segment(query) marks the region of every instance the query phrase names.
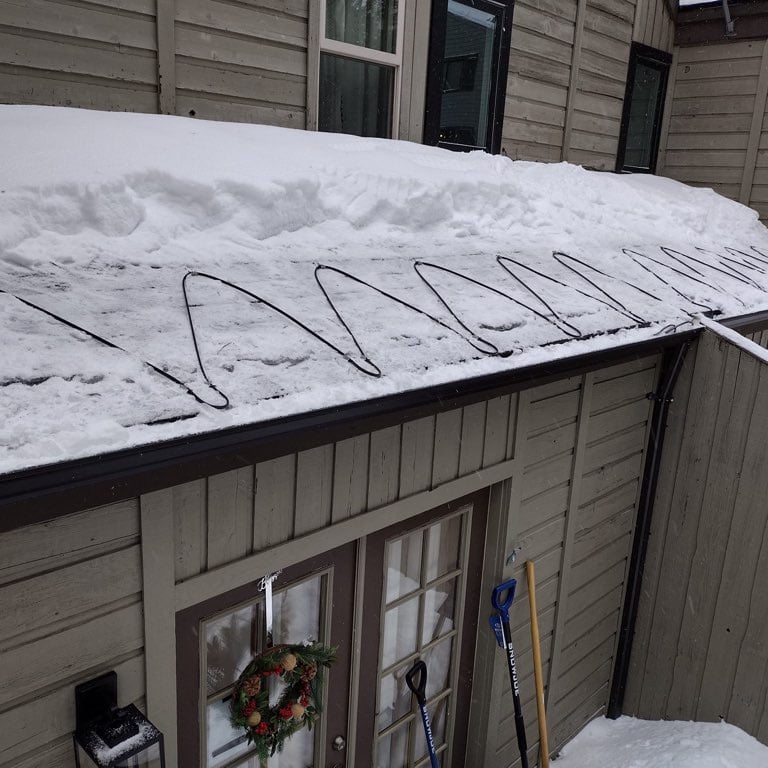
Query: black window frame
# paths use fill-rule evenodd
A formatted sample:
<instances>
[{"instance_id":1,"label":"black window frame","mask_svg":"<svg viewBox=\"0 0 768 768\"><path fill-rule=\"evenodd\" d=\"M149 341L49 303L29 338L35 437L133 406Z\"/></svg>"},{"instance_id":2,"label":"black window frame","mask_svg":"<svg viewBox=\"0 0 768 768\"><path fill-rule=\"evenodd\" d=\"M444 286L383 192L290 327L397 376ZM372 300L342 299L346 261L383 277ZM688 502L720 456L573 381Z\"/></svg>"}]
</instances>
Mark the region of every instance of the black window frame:
<instances>
[{"instance_id":1,"label":"black window frame","mask_svg":"<svg viewBox=\"0 0 768 768\"><path fill-rule=\"evenodd\" d=\"M672 54L634 41L631 47L617 155L616 172L645 173L654 174L656 171L667 90L672 59ZM651 137L651 160L648 168L626 165L625 160L633 91L638 63L643 64L661 72L661 86L657 99L656 108Z\"/></svg>"},{"instance_id":2,"label":"black window frame","mask_svg":"<svg viewBox=\"0 0 768 768\"><path fill-rule=\"evenodd\" d=\"M423 144L438 145L459 151L470 151L476 149L483 149L497 155L501 150L503 123L514 8L514 0L479 0L473 4L479 7L484 4L503 7L504 21L501 32L494 44L493 58L495 63L492 85L492 108L484 144L469 145L440 142L439 138L445 64L448 59L444 55L448 13L448 0L432 0L425 111Z\"/></svg>"}]
</instances>

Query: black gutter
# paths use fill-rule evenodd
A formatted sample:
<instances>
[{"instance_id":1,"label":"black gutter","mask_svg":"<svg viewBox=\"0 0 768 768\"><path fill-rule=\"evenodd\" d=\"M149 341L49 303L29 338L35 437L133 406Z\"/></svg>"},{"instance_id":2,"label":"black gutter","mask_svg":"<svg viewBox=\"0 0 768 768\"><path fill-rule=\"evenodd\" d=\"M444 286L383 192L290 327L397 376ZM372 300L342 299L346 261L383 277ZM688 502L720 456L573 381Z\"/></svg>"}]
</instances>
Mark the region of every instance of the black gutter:
<instances>
[{"instance_id":1,"label":"black gutter","mask_svg":"<svg viewBox=\"0 0 768 768\"><path fill-rule=\"evenodd\" d=\"M685 356L694 341L687 339L675 349L667 350L663 356L659 383L656 393L650 395L655 401L648 442L649 450L645 463L629 568L627 575L625 596L613 675L606 717L616 719L622 715L632 649L652 520L655 496L666 430L669 407L673 399L673 391L683 365Z\"/></svg>"},{"instance_id":2,"label":"black gutter","mask_svg":"<svg viewBox=\"0 0 768 768\"><path fill-rule=\"evenodd\" d=\"M103 504L135 496L360 434L520 390L570 375L575 375L626 360L651 355L694 339L701 329L692 330L515 369L278 419L216 431L86 458L10 473L0 480L0 532Z\"/></svg>"}]
</instances>

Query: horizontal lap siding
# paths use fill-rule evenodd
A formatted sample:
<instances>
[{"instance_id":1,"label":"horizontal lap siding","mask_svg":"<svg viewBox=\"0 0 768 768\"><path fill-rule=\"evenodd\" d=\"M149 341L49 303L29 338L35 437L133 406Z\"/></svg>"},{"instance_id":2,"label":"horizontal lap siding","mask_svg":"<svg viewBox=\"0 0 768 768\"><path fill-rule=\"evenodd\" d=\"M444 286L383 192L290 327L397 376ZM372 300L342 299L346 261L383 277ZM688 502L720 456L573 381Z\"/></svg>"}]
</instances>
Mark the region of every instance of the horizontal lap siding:
<instances>
[{"instance_id":1,"label":"horizontal lap siding","mask_svg":"<svg viewBox=\"0 0 768 768\"><path fill-rule=\"evenodd\" d=\"M536 562L537 596L552 751L557 750L590 719L605 709L617 634L651 405L646 395L656 388L657 359L649 358L606 369L590 376L562 381L521 395L529 404L520 416L525 439L519 450L524 469L511 503L506 552L517 551L516 563L503 575L518 578L518 591L512 613L513 632L532 764L536 760L538 748L526 584L524 565L529 558ZM511 695L505 682L498 707L491 766L518 766ZM504 656L498 653L496 673L506 681Z\"/></svg>"},{"instance_id":2,"label":"horizontal lap siding","mask_svg":"<svg viewBox=\"0 0 768 768\"><path fill-rule=\"evenodd\" d=\"M118 673L120 704L142 701L144 694L144 641L141 597L142 585L138 503L130 500L13 531L0 538L0 767L56 768L73 764L71 734L75 727L74 686L112 668Z\"/></svg>"},{"instance_id":3,"label":"horizontal lap siding","mask_svg":"<svg viewBox=\"0 0 768 768\"><path fill-rule=\"evenodd\" d=\"M625 711L642 717L715 721L723 718L768 743L768 653L765 642L768 631L768 517L764 501L768 492L768 456L765 451L765 436L768 425L768 367L711 334L705 334L684 370L680 388L670 413L669 438L656 496L648 557L633 648ZM753 335L753 340L765 344L766 333Z\"/></svg>"},{"instance_id":4,"label":"horizontal lap siding","mask_svg":"<svg viewBox=\"0 0 768 768\"><path fill-rule=\"evenodd\" d=\"M573 105L572 127L567 157L570 161L603 170L611 170L615 167L635 9L634 3L629 0L588 0L584 14L582 40Z\"/></svg>"},{"instance_id":5,"label":"horizontal lap siding","mask_svg":"<svg viewBox=\"0 0 768 768\"><path fill-rule=\"evenodd\" d=\"M520 0L515 4L506 95L502 141L503 150L514 159L559 161L561 156L576 14L576 0Z\"/></svg>"},{"instance_id":6,"label":"horizontal lap siding","mask_svg":"<svg viewBox=\"0 0 768 768\"><path fill-rule=\"evenodd\" d=\"M155 4L152 0L97 1L86 4L72 4L50 0L4 0L0 5L0 103L44 104L124 111L153 112L157 110L157 54Z\"/></svg>"},{"instance_id":7,"label":"horizontal lap siding","mask_svg":"<svg viewBox=\"0 0 768 768\"><path fill-rule=\"evenodd\" d=\"M176 52L176 109L178 114L214 119L260 123L304 129L306 123L307 52L308 38L308 2L245 1L235 3L212 0L176 0L175 40Z\"/></svg>"},{"instance_id":8,"label":"horizontal lap siding","mask_svg":"<svg viewBox=\"0 0 768 768\"><path fill-rule=\"evenodd\" d=\"M738 201L744 174L764 45L761 41L740 41L726 44L678 48L668 135L666 136L663 175L694 185L707 187Z\"/></svg>"}]
</instances>

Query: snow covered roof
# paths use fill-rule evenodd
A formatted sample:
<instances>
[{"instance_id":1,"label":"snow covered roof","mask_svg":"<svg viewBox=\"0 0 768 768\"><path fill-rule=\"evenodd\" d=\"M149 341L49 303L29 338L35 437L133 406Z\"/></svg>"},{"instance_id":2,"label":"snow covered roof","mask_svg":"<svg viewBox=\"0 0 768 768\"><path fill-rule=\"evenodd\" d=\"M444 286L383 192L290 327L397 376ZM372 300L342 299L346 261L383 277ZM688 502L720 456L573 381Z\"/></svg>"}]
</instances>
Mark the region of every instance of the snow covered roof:
<instances>
[{"instance_id":1,"label":"snow covered roof","mask_svg":"<svg viewBox=\"0 0 768 768\"><path fill-rule=\"evenodd\" d=\"M673 331L699 311L734 316L768 308L768 233L751 210L714 194L658 177L590 172L574 165L518 162L481 153L460 154L409 143L169 117L42 107L1 106L0 121L0 310L4 342L0 362L0 473L296 414L622 345Z\"/></svg>"}]
</instances>

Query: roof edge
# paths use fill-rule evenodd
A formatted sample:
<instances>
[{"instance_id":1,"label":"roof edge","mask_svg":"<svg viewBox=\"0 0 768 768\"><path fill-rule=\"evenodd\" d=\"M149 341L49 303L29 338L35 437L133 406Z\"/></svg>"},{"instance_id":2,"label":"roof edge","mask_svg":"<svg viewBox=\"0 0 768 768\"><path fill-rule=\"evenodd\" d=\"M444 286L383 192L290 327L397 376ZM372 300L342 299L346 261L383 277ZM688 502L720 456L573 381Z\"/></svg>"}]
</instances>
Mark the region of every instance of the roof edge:
<instances>
[{"instance_id":1,"label":"roof edge","mask_svg":"<svg viewBox=\"0 0 768 768\"><path fill-rule=\"evenodd\" d=\"M0 532L128 498L325 444L520 390L570 375L575 375L633 358L648 356L696 338L703 329L697 328L686 331L501 372L276 419L250 424L10 473L0 479ZM742 333L768 329L768 310L720 321L726 326Z\"/></svg>"}]
</instances>

